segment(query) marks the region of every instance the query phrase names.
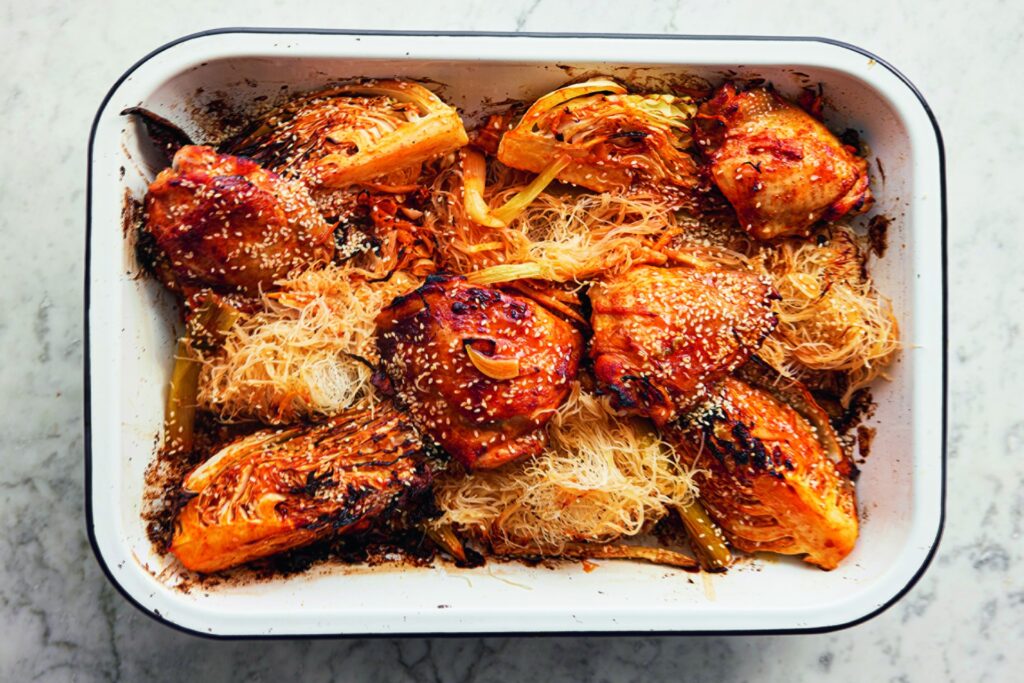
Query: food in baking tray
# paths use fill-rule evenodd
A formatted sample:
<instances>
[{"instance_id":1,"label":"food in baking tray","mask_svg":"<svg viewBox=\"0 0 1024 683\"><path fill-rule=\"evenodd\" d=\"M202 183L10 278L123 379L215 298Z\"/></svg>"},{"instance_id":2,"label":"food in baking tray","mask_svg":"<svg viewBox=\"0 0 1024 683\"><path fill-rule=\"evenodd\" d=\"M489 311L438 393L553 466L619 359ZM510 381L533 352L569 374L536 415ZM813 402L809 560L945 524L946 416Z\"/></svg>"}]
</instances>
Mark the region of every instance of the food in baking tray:
<instances>
[{"instance_id":1,"label":"food in baking tray","mask_svg":"<svg viewBox=\"0 0 1024 683\"><path fill-rule=\"evenodd\" d=\"M763 82L638 85L599 75L466 119L439 92L412 80L355 80L282 101L229 134L195 144L161 117L139 110L171 161L150 183L136 237L147 271L178 296L184 327L174 358L164 433L150 485L153 538L186 569L205 574L247 565L295 567L297 554L363 562L395 557L473 565L495 558L590 560L612 558L720 571L756 552L795 555L824 570L837 567L854 547L859 532L852 430L867 403L866 392L900 351L893 306L872 284L870 242L856 217L872 207L868 164L856 138L835 136L823 118L819 91L793 102Z\"/></svg>"}]
</instances>

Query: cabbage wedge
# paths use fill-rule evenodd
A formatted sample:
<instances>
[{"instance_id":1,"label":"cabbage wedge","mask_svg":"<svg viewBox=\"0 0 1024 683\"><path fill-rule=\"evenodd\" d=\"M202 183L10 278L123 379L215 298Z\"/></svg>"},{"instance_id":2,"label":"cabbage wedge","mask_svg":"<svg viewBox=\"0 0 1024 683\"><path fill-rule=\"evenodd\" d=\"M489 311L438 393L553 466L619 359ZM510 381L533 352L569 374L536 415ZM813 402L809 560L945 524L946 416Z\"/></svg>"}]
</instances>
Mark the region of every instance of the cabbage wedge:
<instances>
[{"instance_id":1,"label":"cabbage wedge","mask_svg":"<svg viewBox=\"0 0 1024 683\"><path fill-rule=\"evenodd\" d=\"M684 466L697 468L695 478L703 507L733 547L746 552L769 552L803 556L803 560L826 570L834 569L853 549L860 530L853 482L830 460L828 441L835 442L837 437L827 421L816 426L783 398L768 391L730 376L719 383L712 400L664 432ZM814 402L808 393L802 403ZM713 539L712 548L721 542Z\"/></svg>"},{"instance_id":2,"label":"cabbage wedge","mask_svg":"<svg viewBox=\"0 0 1024 683\"><path fill-rule=\"evenodd\" d=\"M387 407L374 410L349 410L319 424L260 431L230 443L190 473L183 482L183 495L188 499L177 518L170 550L187 569L204 573L215 572L311 543L324 537L361 532L393 512L407 513L411 500L429 487L430 475L420 439L401 413Z\"/></svg>"},{"instance_id":3,"label":"cabbage wedge","mask_svg":"<svg viewBox=\"0 0 1024 683\"><path fill-rule=\"evenodd\" d=\"M468 139L463 123L456 110L426 88L416 83L394 80L372 80L335 87L296 98L263 119L254 128L228 143L227 147L235 154L249 157L282 174L298 176L313 188L337 189L411 168L464 146Z\"/></svg>"},{"instance_id":4,"label":"cabbage wedge","mask_svg":"<svg viewBox=\"0 0 1024 683\"><path fill-rule=\"evenodd\" d=\"M498 151L498 160L510 167L540 173L551 166L552 160L566 157L570 162L557 173L557 179L599 192L644 190L671 200L673 196L690 191L697 186L697 166L686 150L692 146L691 123L696 107L689 98L665 94L632 94L616 81L600 78L560 88L538 99L514 127L503 135Z\"/></svg>"}]
</instances>

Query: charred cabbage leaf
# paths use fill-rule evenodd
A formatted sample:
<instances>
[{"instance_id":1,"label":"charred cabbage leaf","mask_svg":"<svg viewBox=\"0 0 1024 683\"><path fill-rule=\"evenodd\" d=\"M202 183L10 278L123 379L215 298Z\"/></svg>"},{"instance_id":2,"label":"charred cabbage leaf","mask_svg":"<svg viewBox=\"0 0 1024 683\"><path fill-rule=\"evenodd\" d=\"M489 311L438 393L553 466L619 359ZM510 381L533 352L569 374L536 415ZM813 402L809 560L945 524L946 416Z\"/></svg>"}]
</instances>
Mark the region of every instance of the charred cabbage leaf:
<instances>
[{"instance_id":1,"label":"charred cabbage leaf","mask_svg":"<svg viewBox=\"0 0 1024 683\"><path fill-rule=\"evenodd\" d=\"M185 494L193 496L179 513L170 550L186 568L204 573L218 571L304 545L331 535L363 531L389 511L402 509L410 498L429 487L430 475L418 436L400 413L386 406L370 410L356 410L341 414L319 425L260 431L228 445L189 474L184 481Z\"/></svg>"},{"instance_id":2,"label":"charred cabbage leaf","mask_svg":"<svg viewBox=\"0 0 1024 683\"><path fill-rule=\"evenodd\" d=\"M804 556L805 561L825 569L834 569L853 549L859 530L854 487L830 458L828 445L837 441L827 421L813 424L777 394L730 377L721 382L714 398L668 432L685 464L695 468L702 503L734 547L749 552L765 551ZM803 391L802 405L813 403L813 398L796 384L790 391Z\"/></svg>"},{"instance_id":3,"label":"charred cabbage leaf","mask_svg":"<svg viewBox=\"0 0 1024 683\"><path fill-rule=\"evenodd\" d=\"M265 118L253 129L226 144L231 152L252 158L280 173L297 176L314 188L338 189L406 169L459 148L467 143L467 135L458 113L431 91L416 83L394 80L375 80L344 85L298 97Z\"/></svg>"},{"instance_id":4,"label":"charred cabbage leaf","mask_svg":"<svg viewBox=\"0 0 1024 683\"><path fill-rule=\"evenodd\" d=\"M697 187L697 166L687 151L692 146L691 123L696 107L689 98L665 94L632 94L621 84L608 79L596 79L558 89L538 99L515 126L503 135L498 152L498 160L510 167L541 173L556 160L568 157L569 163L557 173L557 179L596 191L645 190L672 200L679 200Z\"/></svg>"}]
</instances>

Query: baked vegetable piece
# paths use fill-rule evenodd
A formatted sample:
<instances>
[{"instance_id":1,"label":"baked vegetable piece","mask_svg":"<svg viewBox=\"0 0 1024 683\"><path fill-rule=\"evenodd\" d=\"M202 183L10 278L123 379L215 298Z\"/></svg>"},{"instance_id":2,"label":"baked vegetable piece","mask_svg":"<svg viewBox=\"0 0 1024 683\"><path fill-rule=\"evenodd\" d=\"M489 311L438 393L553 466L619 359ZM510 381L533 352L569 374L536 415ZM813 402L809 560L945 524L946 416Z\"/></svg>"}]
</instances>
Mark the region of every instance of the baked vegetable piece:
<instances>
[{"instance_id":1,"label":"baked vegetable piece","mask_svg":"<svg viewBox=\"0 0 1024 683\"><path fill-rule=\"evenodd\" d=\"M283 174L296 175L313 188L336 189L411 167L464 146L469 140L458 113L428 89L416 83L393 80L370 80L320 91L294 99L265 118L251 131L229 144L231 151L253 158Z\"/></svg>"},{"instance_id":2,"label":"baked vegetable piece","mask_svg":"<svg viewBox=\"0 0 1024 683\"><path fill-rule=\"evenodd\" d=\"M696 164L686 151L692 144L690 121L697 108L689 99L668 94L631 94L619 83L605 78L562 87L538 99L515 126L502 136L497 158L507 166L539 173L560 160L567 159L569 163L557 173L557 179L600 192L641 189L657 195L672 203L684 202L698 185Z\"/></svg>"},{"instance_id":3,"label":"baked vegetable piece","mask_svg":"<svg viewBox=\"0 0 1024 683\"><path fill-rule=\"evenodd\" d=\"M670 268L639 266L621 275L598 280L590 289L593 336L590 349L595 374L604 389L613 394L616 407L653 419L656 424L665 425L704 396L714 383L749 358L775 326L777 319L770 306L775 294L771 286L752 272L726 269Z\"/></svg>"},{"instance_id":4,"label":"baked vegetable piece","mask_svg":"<svg viewBox=\"0 0 1024 683\"><path fill-rule=\"evenodd\" d=\"M407 407L417 425L432 437L442 448L469 468L493 468L513 460L539 453L547 441L542 428L566 398L577 373L582 343L581 335L568 323L530 299L487 286L474 286L457 276L435 274L415 291L399 297L377 317L377 343L385 376L400 403Z\"/></svg>"},{"instance_id":5,"label":"baked vegetable piece","mask_svg":"<svg viewBox=\"0 0 1024 683\"><path fill-rule=\"evenodd\" d=\"M859 532L854 489L828 456L825 443L837 443L826 420L813 426L797 410L764 389L756 388L730 376L721 381L713 399L666 432L686 464L695 468L696 480L704 506L734 547L749 552L765 551L804 556L805 561L825 569L833 569L852 551ZM797 385L797 389L805 394L803 402L815 403L808 393Z\"/></svg>"},{"instance_id":6,"label":"baked vegetable piece","mask_svg":"<svg viewBox=\"0 0 1024 683\"><path fill-rule=\"evenodd\" d=\"M186 318L186 334L178 339L165 408L164 433L164 449L166 453L190 453L194 445L194 425L199 391L201 370L206 354L215 353L222 344L226 336L243 314L224 297L220 297L209 290L204 290L185 300Z\"/></svg>"},{"instance_id":7,"label":"baked vegetable piece","mask_svg":"<svg viewBox=\"0 0 1024 683\"><path fill-rule=\"evenodd\" d=\"M321 424L258 432L226 446L185 478L184 491L192 496L178 516L170 551L189 569L201 572L214 572L311 543L327 536L365 530L384 514L399 509L429 486L430 478L417 433L398 411L383 405L372 410L358 410L339 415Z\"/></svg>"},{"instance_id":8,"label":"baked vegetable piece","mask_svg":"<svg viewBox=\"0 0 1024 683\"><path fill-rule=\"evenodd\" d=\"M820 220L833 220L846 214L865 211L872 203L866 159L856 156L854 149L845 145L819 121L769 88L756 88L740 92L733 83L726 83L701 107L697 116L697 142L708 159L713 180L734 208L741 226L758 239L770 239L786 235L807 235L812 225Z\"/></svg>"},{"instance_id":9,"label":"baked vegetable piece","mask_svg":"<svg viewBox=\"0 0 1024 683\"><path fill-rule=\"evenodd\" d=\"M332 230L319 213L302 183L287 180L247 159L218 153L206 146L185 146L175 154L173 166L161 172L149 187L145 200L146 227L162 253L159 257L179 285L208 286L227 292L256 294L299 267L330 258L333 252Z\"/></svg>"}]
</instances>

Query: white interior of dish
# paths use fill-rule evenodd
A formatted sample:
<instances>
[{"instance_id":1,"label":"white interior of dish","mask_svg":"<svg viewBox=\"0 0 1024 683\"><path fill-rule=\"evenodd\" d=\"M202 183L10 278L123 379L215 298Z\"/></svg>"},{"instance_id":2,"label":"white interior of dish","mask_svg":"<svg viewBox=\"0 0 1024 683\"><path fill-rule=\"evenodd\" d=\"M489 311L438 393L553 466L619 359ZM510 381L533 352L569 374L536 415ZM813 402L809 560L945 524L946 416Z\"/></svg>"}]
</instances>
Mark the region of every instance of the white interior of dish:
<instances>
[{"instance_id":1,"label":"white interior of dish","mask_svg":"<svg viewBox=\"0 0 1024 683\"><path fill-rule=\"evenodd\" d=\"M119 86L99 115L92 158L90 354L92 415L91 509L97 549L116 582L145 607L188 629L219 634L298 634L382 632L785 629L829 626L854 620L886 603L911 580L933 544L939 526L941 486L941 286L938 154L934 134L919 100L888 69L849 49L817 42L728 40L223 34L186 41L152 57ZM534 98L568 80L561 65L628 77L690 73L718 82L726 71L770 80L782 91L795 95L805 83L825 84L827 122L833 129L856 128L871 147L877 211L893 218L888 254L871 266L879 288L894 299L906 348L887 381L875 386L877 437L858 484L863 533L855 550L839 569L826 573L791 559L753 560L725 574L707 577L640 563L606 561L589 574L574 562L553 569L495 562L469 571L441 563L432 568L323 566L287 579L180 592L161 573L170 560L153 552L140 517L144 474L159 436L176 331L171 300L154 282L139 278L121 232L120 208L125 189L140 198L155 171L139 128L117 112L140 104L190 129L193 105L219 99L240 110L264 96L274 101L286 84L293 93L356 76L428 78L443 84L446 100L468 111L479 111L481 102ZM875 157L886 169L883 182Z\"/></svg>"}]
</instances>

